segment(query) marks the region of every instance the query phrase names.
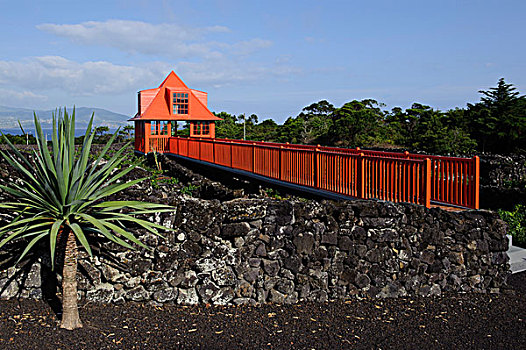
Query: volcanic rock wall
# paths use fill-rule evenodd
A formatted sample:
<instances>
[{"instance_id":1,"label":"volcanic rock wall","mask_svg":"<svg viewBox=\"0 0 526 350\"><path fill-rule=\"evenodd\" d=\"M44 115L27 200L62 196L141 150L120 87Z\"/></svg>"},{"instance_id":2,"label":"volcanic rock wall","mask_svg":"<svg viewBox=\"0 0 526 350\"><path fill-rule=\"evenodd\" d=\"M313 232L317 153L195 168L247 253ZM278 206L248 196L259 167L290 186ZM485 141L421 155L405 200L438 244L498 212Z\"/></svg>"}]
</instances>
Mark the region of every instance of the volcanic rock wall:
<instances>
[{"instance_id":1,"label":"volcanic rock wall","mask_svg":"<svg viewBox=\"0 0 526 350\"><path fill-rule=\"evenodd\" d=\"M490 208L495 209L502 208L510 211L517 203L526 203L526 155L512 154L506 155L486 154L481 156L480 161L481 178L480 181L480 204L482 208Z\"/></svg>"},{"instance_id":2,"label":"volcanic rock wall","mask_svg":"<svg viewBox=\"0 0 526 350\"><path fill-rule=\"evenodd\" d=\"M153 250L140 249L129 251L109 243L100 244L100 256L91 259L83 255L79 263L79 295L89 301L108 302L139 301L143 302L192 304L295 303L301 300L325 301L331 299L347 299L355 296L394 297L409 295L436 296L446 292L498 292L505 283L509 268L504 224L494 213L485 211L469 211L454 213L412 205L370 201L324 202L308 201L280 201L269 199L239 199L223 202L182 197L174 213L151 217L156 221L174 229L164 239L147 234L141 237ZM34 261L19 268L3 269L0 273L0 291L2 297L42 298L54 295L57 287L46 250L34 254Z\"/></svg>"}]
</instances>

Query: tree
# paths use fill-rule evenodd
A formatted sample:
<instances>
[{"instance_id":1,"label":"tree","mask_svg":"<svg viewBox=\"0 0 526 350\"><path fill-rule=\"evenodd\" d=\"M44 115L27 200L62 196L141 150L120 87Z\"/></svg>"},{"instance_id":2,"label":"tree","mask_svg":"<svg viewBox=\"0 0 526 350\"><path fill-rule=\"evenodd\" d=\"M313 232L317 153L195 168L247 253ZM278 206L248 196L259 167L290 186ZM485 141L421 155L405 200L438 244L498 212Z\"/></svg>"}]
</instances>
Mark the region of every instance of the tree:
<instances>
[{"instance_id":1,"label":"tree","mask_svg":"<svg viewBox=\"0 0 526 350\"><path fill-rule=\"evenodd\" d=\"M270 119L266 119L260 123L254 125L251 131L250 138L251 140L260 141L265 141L276 142L278 135L278 130L279 126L274 120Z\"/></svg>"},{"instance_id":2,"label":"tree","mask_svg":"<svg viewBox=\"0 0 526 350\"><path fill-rule=\"evenodd\" d=\"M377 101L370 99L366 99L361 101L354 100L343 105L342 107L335 110L332 115L333 125L330 135L333 144L353 147L373 145L378 142L383 141L382 132L384 113L379 107L380 105Z\"/></svg>"},{"instance_id":3,"label":"tree","mask_svg":"<svg viewBox=\"0 0 526 350\"><path fill-rule=\"evenodd\" d=\"M304 121L302 126L303 130L301 132L302 143L308 144L317 143L326 143L327 135L333 125L332 114L336 108L332 104L325 100L322 100L305 107L297 118L300 118Z\"/></svg>"},{"instance_id":4,"label":"tree","mask_svg":"<svg viewBox=\"0 0 526 350\"><path fill-rule=\"evenodd\" d=\"M236 116L225 112L221 112L219 113L215 113L215 115L223 119L223 120L216 122L216 137L219 138L234 139L238 139L242 138L243 131L242 129L242 125L237 124L237 120Z\"/></svg>"},{"instance_id":5,"label":"tree","mask_svg":"<svg viewBox=\"0 0 526 350\"><path fill-rule=\"evenodd\" d=\"M506 153L524 150L526 142L526 97L520 95L514 86L505 82L502 77L496 86L489 89L479 91L482 95L480 102L474 105L468 104L467 116L470 118L470 131L478 142L482 151L487 151L502 152Z\"/></svg>"},{"instance_id":6,"label":"tree","mask_svg":"<svg viewBox=\"0 0 526 350\"><path fill-rule=\"evenodd\" d=\"M447 153L464 154L472 152L475 147L476 143L469 135L466 128L467 124L464 117L464 111L460 109L451 110L446 113L440 111L419 103L413 103L412 106L404 111L398 107L393 108L391 112L386 116L386 125L391 138L395 144L414 150L418 150L441 154Z\"/></svg>"},{"instance_id":7,"label":"tree","mask_svg":"<svg viewBox=\"0 0 526 350\"><path fill-rule=\"evenodd\" d=\"M109 127L107 126L98 126L100 127L96 127L94 132L95 136L101 136L105 133L109 132Z\"/></svg>"},{"instance_id":8,"label":"tree","mask_svg":"<svg viewBox=\"0 0 526 350\"><path fill-rule=\"evenodd\" d=\"M19 262L35 244L45 238L49 246L51 262L54 270L57 253L63 257L62 270L62 297L63 311L61 327L70 330L82 327L78 312L76 275L79 244L92 257L92 252L89 242L97 236L102 237L128 248L132 248L129 242L146 248L127 228L131 225L136 225L154 234L160 235L158 230L164 227L136 217L140 214L170 211L174 209L164 205L134 201L102 201L107 197L132 186L145 179L138 179L128 182L120 180L135 167L131 166L119 172L113 172L124 160L123 153L126 148L122 146L103 166L101 163L118 133L114 134L94 161L90 161L90 151L95 133L91 132L93 117L91 117L79 155L75 155L74 135L75 131L75 110L71 116L64 109L64 115L53 116L53 130L50 152L39 121L35 113L34 120L37 137L38 151L33 151L33 160L27 158L6 138L11 153L0 152L6 161L19 172L21 180L0 188L14 197L14 201L0 204L0 208L15 214L16 219L0 229L0 248L15 240L27 240L28 244L19 258Z\"/></svg>"},{"instance_id":9,"label":"tree","mask_svg":"<svg viewBox=\"0 0 526 350\"><path fill-rule=\"evenodd\" d=\"M289 142L294 144L303 143L304 137L305 124L305 120L301 118L297 117L298 118L289 117L280 128L279 135L279 142Z\"/></svg>"},{"instance_id":10,"label":"tree","mask_svg":"<svg viewBox=\"0 0 526 350\"><path fill-rule=\"evenodd\" d=\"M130 139L132 134L133 134L134 130L134 126L130 125L126 125L120 132L119 130L119 135L124 136L126 140Z\"/></svg>"}]
</instances>

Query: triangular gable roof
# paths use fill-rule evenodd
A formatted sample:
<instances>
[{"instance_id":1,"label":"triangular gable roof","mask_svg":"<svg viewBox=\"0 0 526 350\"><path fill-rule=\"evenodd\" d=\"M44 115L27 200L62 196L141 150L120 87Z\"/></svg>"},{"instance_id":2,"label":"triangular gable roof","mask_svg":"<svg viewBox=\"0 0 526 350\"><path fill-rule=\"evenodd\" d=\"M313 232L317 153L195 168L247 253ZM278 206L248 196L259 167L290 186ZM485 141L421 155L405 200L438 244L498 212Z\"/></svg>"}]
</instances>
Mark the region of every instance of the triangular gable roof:
<instances>
[{"instance_id":1,"label":"triangular gable roof","mask_svg":"<svg viewBox=\"0 0 526 350\"><path fill-rule=\"evenodd\" d=\"M175 87L188 89L188 88L184 82L176 75L174 71L171 71L171 72L160 85L159 88L164 87Z\"/></svg>"},{"instance_id":2,"label":"triangular gable roof","mask_svg":"<svg viewBox=\"0 0 526 350\"><path fill-rule=\"evenodd\" d=\"M211 121L222 120L221 118L217 117L211 112L208 109L194 93L191 89L189 89L183 81L172 71L159 86L157 93L141 115L140 110L131 120L179 120L184 121L188 120ZM171 113L171 91L184 92L189 94L189 115L175 115ZM147 90L152 91L153 89Z\"/></svg>"}]
</instances>

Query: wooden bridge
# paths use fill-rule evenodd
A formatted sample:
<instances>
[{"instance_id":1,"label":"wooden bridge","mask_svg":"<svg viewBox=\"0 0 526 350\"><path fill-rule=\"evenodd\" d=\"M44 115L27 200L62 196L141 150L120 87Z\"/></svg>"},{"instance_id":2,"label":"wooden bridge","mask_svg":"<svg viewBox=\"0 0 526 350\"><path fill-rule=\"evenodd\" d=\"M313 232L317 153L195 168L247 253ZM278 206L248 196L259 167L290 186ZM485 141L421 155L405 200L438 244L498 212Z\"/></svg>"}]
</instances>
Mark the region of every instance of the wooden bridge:
<instances>
[{"instance_id":1,"label":"wooden bridge","mask_svg":"<svg viewBox=\"0 0 526 350\"><path fill-rule=\"evenodd\" d=\"M478 157L464 158L422 155L418 154L374 151L354 149L235 140L187 138L162 135L146 135L135 139L135 150L141 153L157 152L184 157L228 168L247 172L271 179L350 197L414 203L426 206L443 206L479 209L479 177L480 169Z\"/></svg>"}]
</instances>

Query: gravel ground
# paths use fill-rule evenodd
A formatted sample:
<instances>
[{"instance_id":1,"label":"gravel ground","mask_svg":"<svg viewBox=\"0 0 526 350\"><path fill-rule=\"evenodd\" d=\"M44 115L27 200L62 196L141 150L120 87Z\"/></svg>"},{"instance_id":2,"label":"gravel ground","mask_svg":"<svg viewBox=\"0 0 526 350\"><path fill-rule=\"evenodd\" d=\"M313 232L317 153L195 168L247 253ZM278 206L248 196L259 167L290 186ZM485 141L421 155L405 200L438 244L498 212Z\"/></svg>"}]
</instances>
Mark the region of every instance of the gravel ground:
<instances>
[{"instance_id":1,"label":"gravel ground","mask_svg":"<svg viewBox=\"0 0 526 350\"><path fill-rule=\"evenodd\" d=\"M510 289L501 295L469 294L446 295L438 298L409 298L374 300L354 300L321 304L305 303L289 306L276 305L227 307L187 307L170 305L159 307L129 303L121 305L105 305L85 304L81 306L81 316L85 328L74 331L59 330L57 317L45 302L26 300L0 301L0 349L195 349L328 349L349 348L422 349L439 348L526 349L526 271L509 277Z\"/></svg>"}]
</instances>

